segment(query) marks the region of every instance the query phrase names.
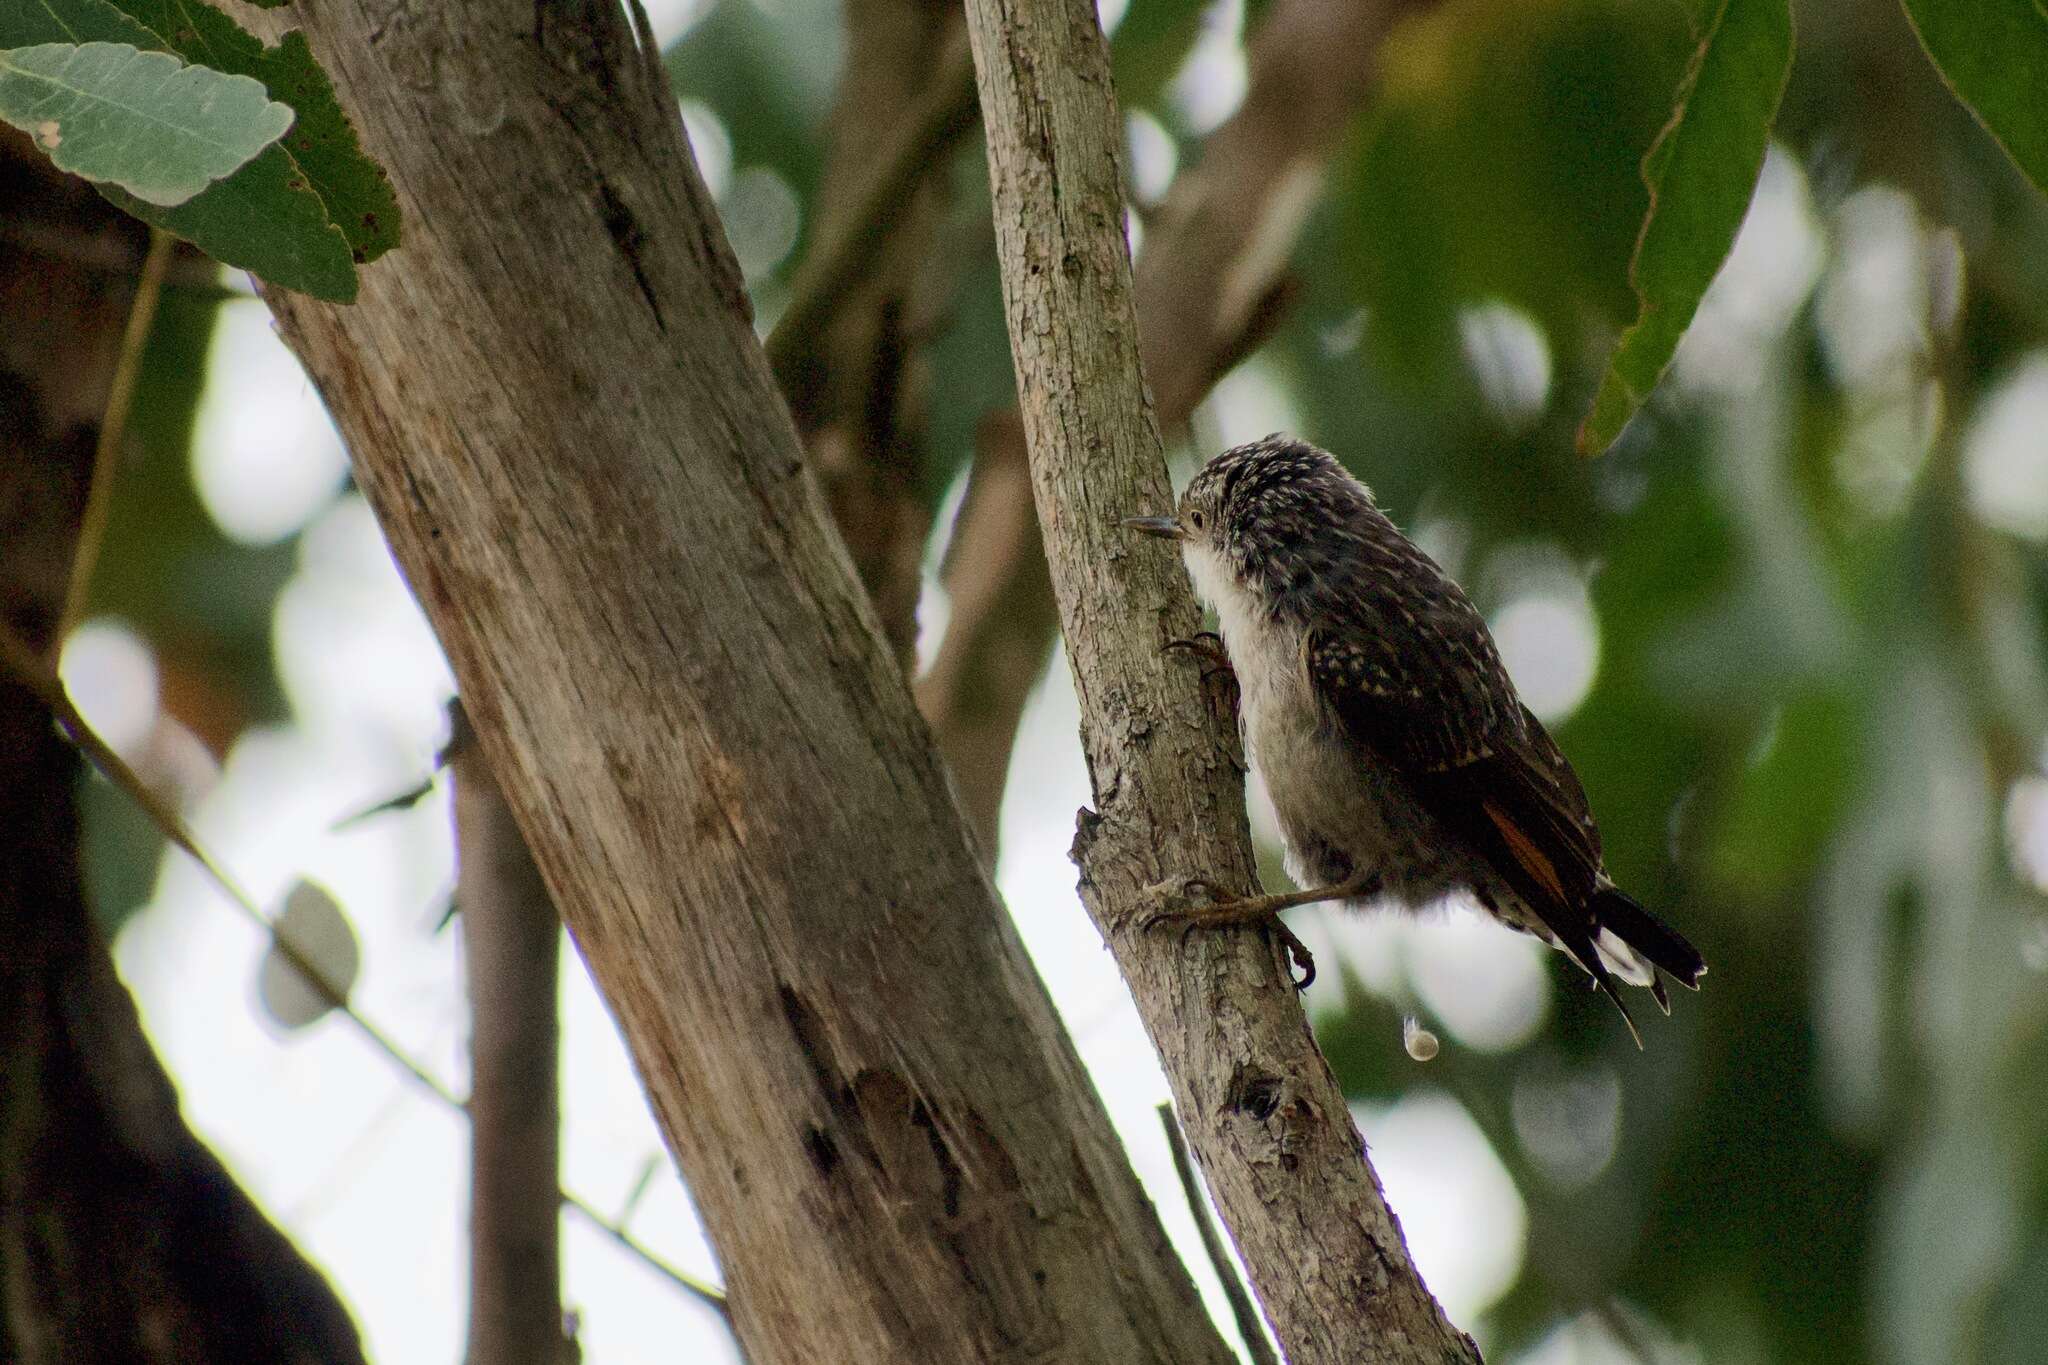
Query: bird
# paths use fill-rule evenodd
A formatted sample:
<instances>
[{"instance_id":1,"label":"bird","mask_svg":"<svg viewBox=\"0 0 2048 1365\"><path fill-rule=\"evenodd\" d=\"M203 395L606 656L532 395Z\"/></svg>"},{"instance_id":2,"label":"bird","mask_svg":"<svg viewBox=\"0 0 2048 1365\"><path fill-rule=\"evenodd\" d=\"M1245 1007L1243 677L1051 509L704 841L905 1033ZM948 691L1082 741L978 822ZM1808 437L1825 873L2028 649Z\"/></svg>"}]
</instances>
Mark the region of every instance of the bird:
<instances>
[{"instance_id":1,"label":"bird","mask_svg":"<svg viewBox=\"0 0 2048 1365\"><path fill-rule=\"evenodd\" d=\"M1707 965L1690 941L1613 883L1584 788L1565 755L1518 695L1483 618L1461 588L1379 508L1369 488L1326 451L1281 432L1215 455L1191 480L1172 514L1124 518L1129 530L1176 541L1196 593L1215 612L1223 654L1239 685L1239 720L1251 764L1263 780L1278 819L1288 873L1302 890L1174 909L1157 916L1197 923L1270 923L1284 909L1313 902L1390 903L1415 910L1465 891L1498 922L1548 942L1578 966L1619 1009L1639 1047L1642 1041L1619 984L1646 987L1665 1015L1671 1012L1664 976L1695 990Z\"/></svg>"}]
</instances>

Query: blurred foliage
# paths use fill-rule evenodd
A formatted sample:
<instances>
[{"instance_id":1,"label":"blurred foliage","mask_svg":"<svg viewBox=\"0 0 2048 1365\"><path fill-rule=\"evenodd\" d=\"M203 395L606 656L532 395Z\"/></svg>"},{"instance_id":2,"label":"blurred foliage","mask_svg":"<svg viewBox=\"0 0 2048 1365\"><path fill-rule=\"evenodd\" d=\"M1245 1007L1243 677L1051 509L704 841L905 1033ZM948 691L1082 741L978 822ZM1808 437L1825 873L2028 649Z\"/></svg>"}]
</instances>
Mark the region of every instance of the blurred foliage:
<instances>
[{"instance_id":1,"label":"blurred foliage","mask_svg":"<svg viewBox=\"0 0 2048 1365\"><path fill-rule=\"evenodd\" d=\"M1750 230L1666 379L1608 455L1583 461L1573 442L1617 338L1639 311L1628 268L1649 201L1641 174L1713 5L1610 0L1452 0L1405 21L1387 47L1383 96L1342 153L1295 257L1295 310L1250 367L1310 437L1344 455L1403 524L1445 530L1457 572L1490 614L1543 586L1519 566L1538 548L1582 578L1598 642L1593 687L1556 728L1593 798L1616 876L1694 938L1713 970L1635 1050L1613 1013L1556 965L1549 1025L1503 1053L1446 1040L1427 1066L1403 1052L1400 1002L1359 989L1316 1023L1334 1066L1361 1100L1443 1089L1464 1104L1514 1178L1529 1213L1522 1273L1477 1327L1497 1360L1517 1360L1580 1316L1636 1322L1722 1362L2007 1362L2048 1356L2048 1005L2048 903L2015 851L2019 810L2039 825L2048 706L2048 424L1986 456L1973 432L2048 349L2048 203L1945 87L1897 5L1815 0L1797 6L1799 42ZM158 651L167 706L218 752L246 724L282 714L268 651L269 608L293 564L292 542L253 548L223 540L193 496L183 457L205 337L206 301L171 294L159 323L93 607L132 621ZM765 326L804 247L841 39L830 9L720 0L667 55L678 90L723 125L732 175L771 174L797 205L794 247L748 255ZM978 147L961 150L945 247L961 284L950 328L933 342L929 496L936 505L965 469L977 420L1012 396ZM1158 118L1188 166L1200 157L1173 83L1204 25L1232 15L1173 0L1134 0L1111 42L1129 104ZM1568 1170L1532 1136L1531 1111L1597 1111L1607 1095L1618 1118L1606 1156ZM1255 421L1218 404L1198 430Z\"/></svg>"}]
</instances>

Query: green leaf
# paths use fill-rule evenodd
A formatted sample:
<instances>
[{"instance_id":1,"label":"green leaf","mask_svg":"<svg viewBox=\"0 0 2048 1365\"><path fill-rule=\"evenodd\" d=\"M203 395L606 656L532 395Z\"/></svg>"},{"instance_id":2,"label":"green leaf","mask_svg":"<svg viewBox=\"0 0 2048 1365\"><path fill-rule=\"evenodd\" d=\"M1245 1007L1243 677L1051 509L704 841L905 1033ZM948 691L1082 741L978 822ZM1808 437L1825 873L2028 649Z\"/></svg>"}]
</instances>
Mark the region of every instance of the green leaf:
<instances>
[{"instance_id":1,"label":"green leaf","mask_svg":"<svg viewBox=\"0 0 2048 1365\"><path fill-rule=\"evenodd\" d=\"M269 100L261 82L181 62L171 54L141 51L129 43L49 43L0 51L0 118L30 133L57 166L93 181L117 184L142 201L160 205L180 204L248 162L291 127L292 110Z\"/></svg>"},{"instance_id":2,"label":"green leaf","mask_svg":"<svg viewBox=\"0 0 2048 1365\"><path fill-rule=\"evenodd\" d=\"M0 48L14 48L46 43L79 43L96 42L127 43L145 50L162 50L162 44L145 28L113 7L107 0L27 0L19 5L0 6Z\"/></svg>"},{"instance_id":3,"label":"green leaf","mask_svg":"<svg viewBox=\"0 0 2048 1365\"><path fill-rule=\"evenodd\" d=\"M111 186L97 186L104 197L131 214L189 241L223 264L251 271L266 282L332 302L353 302L359 282L349 241L329 219L324 205L281 145L273 145L234 175L179 206L165 208L145 203Z\"/></svg>"},{"instance_id":4,"label":"green leaf","mask_svg":"<svg viewBox=\"0 0 2048 1365\"><path fill-rule=\"evenodd\" d=\"M2048 13L2039 0L1901 0L1919 40L1950 89L1987 130L2037 188L2048 194Z\"/></svg>"},{"instance_id":5,"label":"green leaf","mask_svg":"<svg viewBox=\"0 0 2048 1365\"><path fill-rule=\"evenodd\" d=\"M1763 163L1769 135L1789 73L1793 51L1792 20L1787 0L1721 0L1682 80L1672 118L1644 158L1641 175L1652 197L1630 268L1640 308L1637 320L1622 336L1577 438L1582 453L1598 453L1611 445L1654 388L1739 231Z\"/></svg>"},{"instance_id":6,"label":"green leaf","mask_svg":"<svg viewBox=\"0 0 2048 1365\"><path fill-rule=\"evenodd\" d=\"M19 6L0 5L0 47L47 42L122 41L191 58L197 52L217 59L199 63L266 80L273 97L292 105L299 115L286 142L302 147L311 142L308 158L323 169L332 192L332 204L315 191L314 178L281 142L192 200L170 209L150 205L107 185L98 186L103 196L134 215L191 242L216 259L275 284L330 301L347 302L356 297L355 250L368 260L397 241L397 210L381 170L361 156L352 133L298 34L268 52L224 16L124 0L125 5L163 23L191 51L177 51L168 37L153 31L106 0L36 0ZM352 205L357 236L347 238L330 219L335 204ZM316 82L325 100L302 96Z\"/></svg>"},{"instance_id":7,"label":"green leaf","mask_svg":"<svg viewBox=\"0 0 2048 1365\"><path fill-rule=\"evenodd\" d=\"M272 48L238 26L227 14L197 0L113 0L122 12L155 33L166 47L188 61L260 80L273 98L290 106L298 117L284 145L361 262L373 260L399 242L399 209L385 171L363 153L356 132L341 108L329 79L313 56L302 33L290 31Z\"/></svg>"}]
</instances>

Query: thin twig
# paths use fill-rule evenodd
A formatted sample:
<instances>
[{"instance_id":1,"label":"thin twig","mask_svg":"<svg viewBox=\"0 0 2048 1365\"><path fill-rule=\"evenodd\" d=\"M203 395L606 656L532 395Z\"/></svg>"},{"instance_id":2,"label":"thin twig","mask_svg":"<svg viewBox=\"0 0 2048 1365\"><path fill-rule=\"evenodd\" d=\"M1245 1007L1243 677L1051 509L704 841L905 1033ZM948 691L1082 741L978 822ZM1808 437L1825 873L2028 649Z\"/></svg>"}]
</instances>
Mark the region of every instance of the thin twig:
<instances>
[{"instance_id":1,"label":"thin twig","mask_svg":"<svg viewBox=\"0 0 2048 1365\"><path fill-rule=\"evenodd\" d=\"M840 218L842 227L807 253L792 282L789 303L765 343L766 354L785 394L791 391L792 370L820 335L823 325L848 288L857 282L890 237L883 228L933 162L978 120L978 111L970 51L963 28L947 47L924 103L913 116L900 121L886 153L876 158L870 179Z\"/></svg>"},{"instance_id":2,"label":"thin twig","mask_svg":"<svg viewBox=\"0 0 2048 1365\"><path fill-rule=\"evenodd\" d=\"M635 1238L623 1227L608 1219L582 1197L564 1189L561 1195L563 1206L579 1214L594 1227L651 1268L714 1309L731 1324L730 1304L722 1290L677 1268Z\"/></svg>"},{"instance_id":3,"label":"thin twig","mask_svg":"<svg viewBox=\"0 0 2048 1365\"><path fill-rule=\"evenodd\" d=\"M167 840L194 860L244 915L265 930L273 947L331 1009L352 1024L371 1046L446 1106L467 1114L467 1104L444 1082L395 1042L384 1030L361 1014L290 940L278 934L275 924L197 839L188 826L91 727L68 697L59 678L4 621L0 621L0 666L41 701L74 744L93 766L140 807ZM572 1191L561 1189L558 1196L624 1248L729 1319L725 1297L718 1288L674 1268Z\"/></svg>"},{"instance_id":4,"label":"thin twig","mask_svg":"<svg viewBox=\"0 0 2048 1365\"><path fill-rule=\"evenodd\" d=\"M97 440L93 468L66 594L54 639L59 647L79 620L104 535L120 455L142 358L161 294L161 286L176 238L161 229L151 228L149 248L143 260Z\"/></svg>"},{"instance_id":5,"label":"thin twig","mask_svg":"<svg viewBox=\"0 0 2048 1365\"><path fill-rule=\"evenodd\" d=\"M1257 1308L1250 1299L1237 1268L1215 1224L1171 1102L1161 1102L1157 1110L1170 1147L1175 1170L1206 1253L1218 1277L1252 1365L1280 1365Z\"/></svg>"}]
</instances>

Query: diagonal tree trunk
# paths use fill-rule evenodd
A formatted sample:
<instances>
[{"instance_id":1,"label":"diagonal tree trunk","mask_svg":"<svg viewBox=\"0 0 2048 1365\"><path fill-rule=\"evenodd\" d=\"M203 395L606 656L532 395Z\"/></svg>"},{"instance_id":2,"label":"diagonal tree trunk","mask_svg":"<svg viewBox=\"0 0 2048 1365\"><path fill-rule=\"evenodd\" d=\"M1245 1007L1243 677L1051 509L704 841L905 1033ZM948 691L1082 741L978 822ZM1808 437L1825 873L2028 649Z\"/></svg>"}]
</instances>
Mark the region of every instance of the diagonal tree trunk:
<instances>
[{"instance_id":1,"label":"diagonal tree trunk","mask_svg":"<svg viewBox=\"0 0 2048 1365\"><path fill-rule=\"evenodd\" d=\"M351 1365L363 1359L355 1328L332 1290L183 1123L174 1089L154 1055L89 910L82 882L76 793L82 767L31 688L0 671L0 1016L0 1360L36 1365L154 1362L278 1361L291 1365ZM120 349L144 232L82 184L55 174L13 129L0 129L0 623L15 642L52 657L94 463L98 432Z\"/></svg>"},{"instance_id":2,"label":"diagonal tree trunk","mask_svg":"<svg viewBox=\"0 0 2048 1365\"><path fill-rule=\"evenodd\" d=\"M304 13L310 37L407 210L408 244L370 270L353 309L276 294L270 301L349 439L358 475L446 648L486 754L552 893L618 1020L725 1266L737 1330L757 1361L1017 1360L1222 1362L1231 1359L1171 1251L969 845L944 774L825 512L750 326L745 299L657 61L614 4L475 0L431 6L351 0Z\"/></svg>"}]
</instances>

